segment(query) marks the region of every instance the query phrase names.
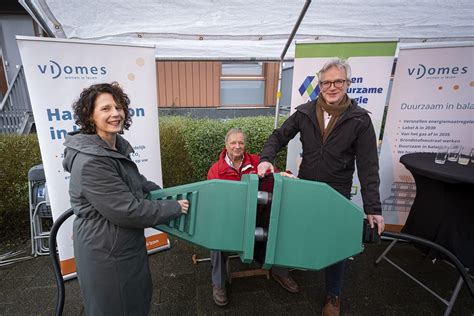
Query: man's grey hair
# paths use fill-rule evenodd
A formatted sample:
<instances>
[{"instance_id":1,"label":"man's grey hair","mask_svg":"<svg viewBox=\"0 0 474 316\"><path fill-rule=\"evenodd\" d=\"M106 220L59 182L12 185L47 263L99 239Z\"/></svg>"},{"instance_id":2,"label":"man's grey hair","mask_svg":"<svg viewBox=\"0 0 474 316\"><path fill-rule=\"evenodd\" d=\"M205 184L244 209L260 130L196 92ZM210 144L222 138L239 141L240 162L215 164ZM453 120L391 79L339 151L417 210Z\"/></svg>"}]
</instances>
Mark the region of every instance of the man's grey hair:
<instances>
[{"instance_id":1,"label":"man's grey hair","mask_svg":"<svg viewBox=\"0 0 474 316\"><path fill-rule=\"evenodd\" d=\"M225 143L227 143L229 137L233 134L242 134L244 137L244 141L246 141L246 134L239 128L232 128L226 133L225 138Z\"/></svg>"},{"instance_id":2,"label":"man's grey hair","mask_svg":"<svg viewBox=\"0 0 474 316\"><path fill-rule=\"evenodd\" d=\"M317 74L319 80L321 80L322 75L327 71L332 68L335 67L341 70L344 70L346 74L346 78L350 83L351 79L351 68L349 64L345 61L341 59L337 58L335 58L325 63L321 69Z\"/></svg>"}]
</instances>

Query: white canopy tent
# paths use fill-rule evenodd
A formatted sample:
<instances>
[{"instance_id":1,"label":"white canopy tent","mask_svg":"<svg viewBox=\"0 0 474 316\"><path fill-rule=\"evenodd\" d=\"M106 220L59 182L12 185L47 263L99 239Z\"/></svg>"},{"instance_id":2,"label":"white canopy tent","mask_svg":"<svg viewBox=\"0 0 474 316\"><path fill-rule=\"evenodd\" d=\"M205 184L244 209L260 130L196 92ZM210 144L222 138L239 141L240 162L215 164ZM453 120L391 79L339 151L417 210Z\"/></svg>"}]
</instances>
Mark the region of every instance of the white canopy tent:
<instances>
[{"instance_id":1,"label":"white canopy tent","mask_svg":"<svg viewBox=\"0 0 474 316\"><path fill-rule=\"evenodd\" d=\"M174 58L178 59L233 58L279 59L305 2L301 0L264 0L254 1L232 0L223 1L215 0L146 1L92 0L20 0L20 2L49 33L59 38L81 39L156 45L156 58ZM458 41L472 41L474 37L474 0L393 0L389 1L369 0L347 0L335 1L321 0L312 2L296 35L295 40L372 40L390 38L398 38L402 43ZM294 43L288 50L287 57L294 57Z\"/></svg>"}]
</instances>

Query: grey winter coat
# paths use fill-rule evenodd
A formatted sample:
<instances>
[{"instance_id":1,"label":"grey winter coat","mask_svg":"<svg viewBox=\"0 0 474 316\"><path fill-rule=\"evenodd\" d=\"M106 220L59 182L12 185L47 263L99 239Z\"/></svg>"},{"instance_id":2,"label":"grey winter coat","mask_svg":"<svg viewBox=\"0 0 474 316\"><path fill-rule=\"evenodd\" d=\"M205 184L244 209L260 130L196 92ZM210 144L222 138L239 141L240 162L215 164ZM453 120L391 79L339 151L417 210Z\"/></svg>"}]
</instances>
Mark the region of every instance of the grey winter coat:
<instances>
[{"instance_id":1,"label":"grey winter coat","mask_svg":"<svg viewBox=\"0 0 474 316\"><path fill-rule=\"evenodd\" d=\"M324 144L316 116L316 100L297 106L295 112L284 122L281 128L274 130L265 144L260 157L260 162L264 161L273 162L277 152L299 133L303 151L301 163L298 176L303 179L319 181L326 183L343 195L350 199L351 186L356 162L364 207L365 214L381 214L381 207L379 189L379 168L375 132L368 111L358 106L355 100L340 117Z\"/></svg>"},{"instance_id":2,"label":"grey winter coat","mask_svg":"<svg viewBox=\"0 0 474 316\"><path fill-rule=\"evenodd\" d=\"M85 306L85 315L147 315L152 294L152 287L144 236L144 228L167 222L181 214L180 205L175 201L153 201L145 199L148 193L159 188L155 183L148 181L139 172L136 165L129 157L133 150L129 143L118 134L116 144L117 150L112 150L97 134L83 134L75 132L67 136L65 143L66 148L63 164L65 170L71 173L69 192L71 204L76 216L73 227L74 252L77 272Z\"/></svg>"}]
</instances>

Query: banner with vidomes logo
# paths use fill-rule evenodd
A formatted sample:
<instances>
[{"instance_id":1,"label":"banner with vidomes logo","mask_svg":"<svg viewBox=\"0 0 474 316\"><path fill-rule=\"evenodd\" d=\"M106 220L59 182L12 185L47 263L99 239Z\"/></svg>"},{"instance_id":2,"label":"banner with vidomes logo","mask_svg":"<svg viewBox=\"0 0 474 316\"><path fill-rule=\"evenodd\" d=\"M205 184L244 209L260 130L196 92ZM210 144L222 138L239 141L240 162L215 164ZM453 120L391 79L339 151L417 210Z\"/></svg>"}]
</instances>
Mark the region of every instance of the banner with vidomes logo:
<instances>
[{"instance_id":1,"label":"banner with vidomes logo","mask_svg":"<svg viewBox=\"0 0 474 316\"><path fill-rule=\"evenodd\" d=\"M63 170L62 163L64 148L63 143L67 133L78 129L73 116L72 105L79 96L83 89L93 84L117 81L131 100L129 111L133 122L129 130L124 132L124 136L134 148L131 158L137 165L141 173L161 186L162 180L157 100L155 57L155 48L151 46L134 46L110 43L107 44L87 41L18 36L17 40L24 69L36 127L46 179L53 219L57 218L70 207L68 190L69 186L69 174ZM61 226L57 239L62 272L65 278L74 276L75 272L72 233L73 216ZM147 249L151 252L169 247L168 235L150 228L145 230Z\"/></svg>"},{"instance_id":2,"label":"banner with vidomes logo","mask_svg":"<svg viewBox=\"0 0 474 316\"><path fill-rule=\"evenodd\" d=\"M383 137L380 158L381 196L383 213L386 223L404 225L416 195L416 186L412 174L400 162L400 157L409 153L437 152L438 147L456 145L471 149L474 145L474 43L441 43L407 44L400 47ZM465 172L470 172L467 166ZM436 166L433 158L432 165ZM453 163L449 161L445 165Z\"/></svg>"}]
</instances>

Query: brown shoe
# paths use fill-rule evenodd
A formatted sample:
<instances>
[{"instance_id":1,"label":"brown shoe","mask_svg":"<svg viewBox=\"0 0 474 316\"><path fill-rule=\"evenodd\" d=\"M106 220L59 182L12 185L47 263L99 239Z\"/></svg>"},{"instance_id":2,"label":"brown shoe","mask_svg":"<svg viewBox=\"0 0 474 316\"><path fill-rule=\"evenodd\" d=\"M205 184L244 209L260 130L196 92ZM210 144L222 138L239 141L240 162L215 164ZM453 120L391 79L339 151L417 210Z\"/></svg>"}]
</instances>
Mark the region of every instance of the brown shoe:
<instances>
[{"instance_id":1,"label":"brown shoe","mask_svg":"<svg viewBox=\"0 0 474 316\"><path fill-rule=\"evenodd\" d=\"M339 316L340 314L340 297L338 296L327 295L325 300L325 304L322 310L322 315L325 316Z\"/></svg>"},{"instance_id":2,"label":"brown shoe","mask_svg":"<svg viewBox=\"0 0 474 316\"><path fill-rule=\"evenodd\" d=\"M213 298L216 305L221 306L226 306L228 303L226 289L224 288L220 288L216 286L213 285Z\"/></svg>"},{"instance_id":3,"label":"brown shoe","mask_svg":"<svg viewBox=\"0 0 474 316\"><path fill-rule=\"evenodd\" d=\"M290 277L287 277L281 276L277 274L272 273L272 275L273 279L279 283L283 288L292 293L296 293L300 291L298 284Z\"/></svg>"}]
</instances>

